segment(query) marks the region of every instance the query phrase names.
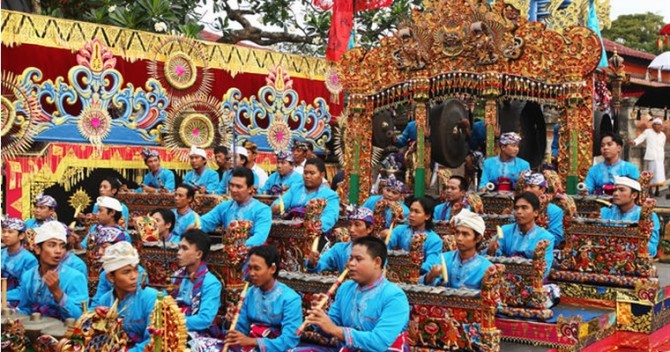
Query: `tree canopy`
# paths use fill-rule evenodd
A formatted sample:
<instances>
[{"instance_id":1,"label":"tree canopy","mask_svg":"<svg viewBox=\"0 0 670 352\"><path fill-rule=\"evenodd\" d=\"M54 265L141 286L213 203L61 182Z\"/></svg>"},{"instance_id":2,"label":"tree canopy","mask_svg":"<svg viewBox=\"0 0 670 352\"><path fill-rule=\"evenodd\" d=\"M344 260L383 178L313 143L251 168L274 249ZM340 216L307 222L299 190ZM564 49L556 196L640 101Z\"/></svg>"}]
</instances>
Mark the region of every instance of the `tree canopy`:
<instances>
[{"instance_id":1,"label":"tree canopy","mask_svg":"<svg viewBox=\"0 0 670 352\"><path fill-rule=\"evenodd\" d=\"M631 48L654 54L660 54L661 51L656 47L656 42L657 34L664 24L662 16L649 12L642 14L636 14L620 15L616 20L612 21L611 28L602 31L602 36Z\"/></svg>"}]
</instances>

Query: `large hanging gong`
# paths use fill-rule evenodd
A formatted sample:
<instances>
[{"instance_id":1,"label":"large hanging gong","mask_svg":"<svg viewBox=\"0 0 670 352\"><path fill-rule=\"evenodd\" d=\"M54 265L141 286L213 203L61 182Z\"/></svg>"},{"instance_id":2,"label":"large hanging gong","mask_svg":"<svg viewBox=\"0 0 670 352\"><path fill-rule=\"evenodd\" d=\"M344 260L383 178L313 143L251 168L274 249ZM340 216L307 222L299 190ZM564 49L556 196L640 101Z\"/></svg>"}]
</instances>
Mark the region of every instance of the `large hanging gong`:
<instances>
[{"instance_id":1,"label":"large hanging gong","mask_svg":"<svg viewBox=\"0 0 670 352\"><path fill-rule=\"evenodd\" d=\"M464 162L469 150L467 137L463 129L464 123L468 118L468 112L465 106L457 100L452 99L431 108L429 118L431 131L430 135L431 151L431 156L432 160L440 164L451 168L455 168L459 166Z\"/></svg>"},{"instance_id":2,"label":"large hanging gong","mask_svg":"<svg viewBox=\"0 0 670 352\"><path fill-rule=\"evenodd\" d=\"M372 129L373 128L372 134L373 140L372 139L373 146L381 148L385 148L393 144L394 129L393 114L391 110L383 110L383 111L376 113L373 117Z\"/></svg>"},{"instance_id":3,"label":"large hanging gong","mask_svg":"<svg viewBox=\"0 0 670 352\"><path fill-rule=\"evenodd\" d=\"M543 113L540 105L534 102L526 102L524 107L521 112L521 120L520 118L522 140L519 147L519 157L529 162L531 168L536 169L543 164L547 144L546 139L546 127Z\"/></svg>"}]
</instances>

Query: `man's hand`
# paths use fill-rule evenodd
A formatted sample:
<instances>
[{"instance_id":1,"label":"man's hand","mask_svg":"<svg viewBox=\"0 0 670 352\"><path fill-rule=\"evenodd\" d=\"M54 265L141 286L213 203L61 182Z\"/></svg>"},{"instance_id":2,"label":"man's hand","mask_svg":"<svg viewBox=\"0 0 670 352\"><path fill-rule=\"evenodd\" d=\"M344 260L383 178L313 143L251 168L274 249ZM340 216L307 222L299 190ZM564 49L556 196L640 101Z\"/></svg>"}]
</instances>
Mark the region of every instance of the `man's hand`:
<instances>
[{"instance_id":1,"label":"man's hand","mask_svg":"<svg viewBox=\"0 0 670 352\"><path fill-rule=\"evenodd\" d=\"M320 253L317 251L311 251L308 258L308 266L312 267L312 268L316 266L318 261L320 257Z\"/></svg>"},{"instance_id":2,"label":"man's hand","mask_svg":"<svg viewBox=\"0 0 670 352\"><path fill-rule=\"evenodd\" d=\"M252 346L254 347L258 345L255 338L251 338L236 330L232 330L234 331L229 331L227 336L225 342L230 345L238 345L242 347Z\"/></svg>"},{"instance_id":3,"label":"man's hand","mask_svg":"<svg viewBox=\"0 0 670 352\"><path fill-rule=\"evenodd\" d=\"M54 297L55 301L58 302L62 299L63 293L60 287L59 274L57 270L49 270L42 278L47 287Z\"/></svg>"},{"instance_id":4,"label":"man's hand","mask_svg":"<svg viewBox=\"0 0 670 352\"><path fill-rule=\"evenodd\" d=\"M142 188L143 192L148 193L153 193L157 192L157 190L156 188L145 185L142 185Z\"/></svg>"},{"instance_id":5,"label":"man's hand","mask_svg":"<svg viewBox=\"0 0 670 352\"><path fill-rule=\"evenodd\" d=\"M127 185L124 184L120 186L119 189L120 192L129 192L129 190L127 186Z\"/></svg>"},{"instance_id":6,"label":"man's hand","mask_svg":"<svg viewBox=\"0 0 670 352\"><path fill-rule=\"evenodd\" d=\"M278 214L279 212L279 206L278 204L274 204L273 206L272 204L271 210L273 214Z\"/></svg>"},{"instance_id":7,"label":"man's hand","mask_svg":"<svg viewBox=\"0 0 670 352\"><path fill-rule=\"evenodd\" d=\"M426 275L424 279L424 284L429 285L436 279L441 276L441 265L434 265Z\"/></svg>"},{"instance_id":8,"label":"man's hand","mask_svg":"<svg viewBox=\"0 0 670 352\"><path fill-rule=\"evenodd\" d=\"M325 333L334 336L338 337L338 339L343 340L342 329L335 325L325 312L320 308L312 307L307 313L306 321L308 325L312 324L317 326Z\"/></svg>"},{"instance_id":9,"label":"man's hand","mask_svg":"<svg viewBox=\"0 0 670 352\"><path fill-rule=\"evenodd\" d=\"M206 187L204 186L202 186L198 188L197 191L202 194L206 194L208 193Z\"/></svg>"},{"instance_id":10,"label":"man's hand","mask_svg":"<svg viewBox=\"0 0 670 352\"><path fill-rule=\"evenodd\" d=\"M488 245L487 254L492 255L492 256L495 255L500 246L499 242L496 240L491 240Z\"/></svg>"}]
</instances>

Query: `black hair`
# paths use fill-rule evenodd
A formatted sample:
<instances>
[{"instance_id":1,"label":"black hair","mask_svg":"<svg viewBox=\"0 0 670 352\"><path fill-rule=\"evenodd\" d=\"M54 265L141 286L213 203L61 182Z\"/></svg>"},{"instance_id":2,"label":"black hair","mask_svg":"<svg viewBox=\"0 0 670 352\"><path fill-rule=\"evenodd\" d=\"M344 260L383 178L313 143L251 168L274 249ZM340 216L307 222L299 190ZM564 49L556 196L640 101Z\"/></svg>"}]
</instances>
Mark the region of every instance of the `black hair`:
<instances>
[{"instance_id":1,"label":"black hair","mask_svg":"<svg viewBox=\"0 0 670 352\"><path fill-rule=\"evenodd\" d=\"M433 226L433 220L434 202L433 200L427 197L420 197L413 199L410 205L416 202L418 202L421 206L426 214L430 216L430 218L426 220L425 226L426 230L432 230Z\"/></svg>"},{"instance_id":2,"label":"black hair","mask_svg":"<svg viewBox=\"0 0 670 352\"><path fill-rule=\"evenodd\" d=\"M115 222L118 223L123 215L121 211L117 211L113 209L104 207L102 207L106 209L107 213L114 211L114 215L113 217Z\"/></svg>"},{"instance_id":3,"label":"black hair","mask_svg":"<svg viewBox=\"0 0 670 352\"><path fill-rule=\"evenodd\" d=\"M279 276L280 260L280 254L275 246L265 245L260 246L256 246L251 248L248 253L249 256L254 255L264 258L265 262L268 267L272 266L274 263L276 270L273 276L276 280Z\"/></svg>"},{"instance_id":4,"label":"black hair","mask_svg":"<svg viewBox=\"0 0 670 352\"><path fill-rule=\"evenodd\" d=\"M381 258L381 263L382 269L385 265L387 260L388 253L387 250L387 246L384 241L380 239L373 236L365 236L355 239L352 243L352 247L358 245L365 246L369 255L374 259L378 257Z\"/></svg>"},{"instance_id":5,"label":"black hair","mask_svg":"<svg viewBox=\"0 0 670 352\"><path fill-rule=\"evenodd\" d=\"M228 155L228 148L224 146L216 146L214 149L214 154L223 153L221 154Z\"/></svg>"},{"instance_id":6,"label":"black hair","mask_svg":"<svg viewBox=\"0 0 670 352\"><path fill-rule=\"evenodd\" d=\"M324 173L326 172L325 164L324 161L319 158L308 158L305 163L305 167L308 165L313 165L317 168L319 172Z\"/></svg>"},{"instance_id":7,"label":"black hair","mask_svg":"<svg viewBox=\"0 0 670 352\"><path fill-rule=\"evenodd\" d=\"M516 196L515 197L514 202L515 206L517 202L522 199L526 200L532 206L533 210L539 210L540 208L540 201L539 199L534 193L530 192L524 192Z\"/></svg>"},{"instance_id":8,"label":"black hair","mask_svg":"<svg viewBox=\"0 0 670 352\"><path fill-rule=\"evenodd\" d=\"M606 132L601 135L600 143L601 142L602 144L602 140L607 137L613 138L612 139L612 141L616 143L617 145L622 146L624 145L622 137L618 134L613 133L609 132Z\"/></svg>"},{"instance_id":9,"label":"black hair","mask_svg":"<svg viewBox=\"0 0 670 352\"><path fill-rule=\"evenodd\" d=\"M458 175L454 175L449 178L459 180L460 184L459 185L459 189L462 191L467 191L469 184L466 178L462 176Z\"/></svg>"},{"instance_id":10,"label":"black hair","mask_svg":"<svg viewBox=\"0 0 670 352\"><path fill-rule=\"evenodd\" d=\"M170 224L169 229L170 232L172 232L176 224L176 218L174 214L171 210L164 208L157 208L153 210L152 210L150 214L152 215L157 213L160 214L164 222Z\"/></svg>"},{"instance_id":11,"label":"black hair","mask_svg":"<svg viewBox=\"0 0 670 352\"><path fill-rule=\"evenodd\" d=\"M191 186L185 183L182 183L178 185L177 188L183 188L187 190L187 198L189 198L194 199L195 195L195 189Z\"/></svg>"},{"instance_id":12,"label":"black hair","mask_svg":"<svg viewBox=\"0 0 670 352\"><path fill-rule=\"evenodd\" d=\"M210 251L211 241L209 237L206 233L199 229L189 229L182 235L182 239L186 240L187 242L196 246L196 248L202 252L201 260L205 261Z\"/></svg>"},{"instance_id":13,"label":"black hair","mask_svg":"<svg viewBox=\"0 0 670 352\"><path fill-rule=\"evenodd\" d=\"M238 154L242 160L242 164L245 165L247 164L249 160L247 156L240 154Z\"/></svg>"},{"instance_id":14,"label":"black hair","mask_svg":"<svg viewBox=\"0 0 670 352\"><path fill-rule=\"evenodd\" d=\"M234 168L232 172L231 177L241 177L246 179L247 188L248 187L252 187L254 184L254 175L252 170L244 166L239 166L235 168Z\"/></svg>"},{"instance_id":15,"label":"black hair","mask_svg":"<svg viewBox=\"0 0 670 352\"><path fill-rule=\"evenodd\" d=\"M117 190L112 194L116 195L121 186L121 181L117 178L113 176L104 176L100 182L100 184L105 181L107 181L110 185L112 190Z\"/></svg>"}]
</instances>

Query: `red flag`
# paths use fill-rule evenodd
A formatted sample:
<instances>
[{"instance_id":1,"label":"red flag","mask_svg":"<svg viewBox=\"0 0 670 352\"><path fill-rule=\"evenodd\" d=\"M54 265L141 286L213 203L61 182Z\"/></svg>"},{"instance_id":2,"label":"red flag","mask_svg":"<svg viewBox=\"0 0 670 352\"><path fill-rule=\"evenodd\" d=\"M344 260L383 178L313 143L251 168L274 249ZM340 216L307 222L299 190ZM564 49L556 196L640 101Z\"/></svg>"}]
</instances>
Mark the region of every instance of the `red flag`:
<instances>
[{"instance_id":1,"label":"red flag","mask_svg":"<svg viewBox=\"0 0 670 352\"><path fill-rule=\"evenodd\" d=\"M328 42L326 50L326 58L332 61L337 61L347 49L353 26L353 1L349 0L339 0L334 2L334 3Z\"/></svg>"}]
</instances>

